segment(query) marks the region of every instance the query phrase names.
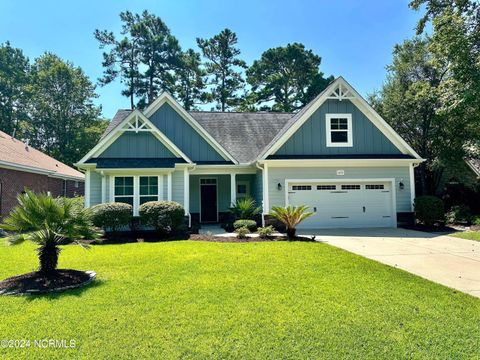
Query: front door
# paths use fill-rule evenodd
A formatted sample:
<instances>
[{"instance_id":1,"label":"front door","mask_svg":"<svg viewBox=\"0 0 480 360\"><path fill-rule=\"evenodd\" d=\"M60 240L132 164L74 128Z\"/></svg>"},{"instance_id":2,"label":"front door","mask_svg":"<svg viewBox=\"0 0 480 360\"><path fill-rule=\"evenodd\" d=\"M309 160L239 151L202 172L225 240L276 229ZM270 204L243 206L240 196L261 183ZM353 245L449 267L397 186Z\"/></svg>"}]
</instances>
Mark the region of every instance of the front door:
<instances>
[{"instance_id":1,"label":"front door","mask_svg":"<svg viewBox=\"0 0 480 360\"><path fill-rule=\"evenodd\" d=\"M201 209L200 214L200 221L203 223L214 222L218 222L217 213L217 183L216 179L212 178L207 178L205 179L200 179L200 205Z\"/></svg>"}]
</instances>

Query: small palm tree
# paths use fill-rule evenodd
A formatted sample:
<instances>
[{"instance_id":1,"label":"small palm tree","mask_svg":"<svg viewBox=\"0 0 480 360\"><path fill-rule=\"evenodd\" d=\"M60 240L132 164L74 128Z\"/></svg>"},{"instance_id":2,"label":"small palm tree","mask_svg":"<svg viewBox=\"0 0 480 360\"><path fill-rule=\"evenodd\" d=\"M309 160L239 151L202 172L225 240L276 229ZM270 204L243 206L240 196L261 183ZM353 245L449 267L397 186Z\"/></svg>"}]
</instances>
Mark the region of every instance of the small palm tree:
<instances>
[{"instance_id":1,"label":"small palm tree","mask_svg":"<svg viewBox=\"0 0 480 360\"><path fill-rule=\"evenodd\" d=\"M270 215L282 222L286 227L286 231L288 239L294 239L296 232L296 226L304 220L314 214L313 212L306 211L310 208L306 205L296 206L280 207L273 207Z\"/></svg>"},{"instance_id":2,"label":"small palm tree","mask_svg":"<svg viewBox=\"0 0 480 360\"><path fill-rule=\"evenodd\" d=\"M237 200L230 209L230 210L234 215L236 219L249 220L253 220L261 211L261 207L257 207L254 199L248 197L242 198Z\"/></svg>"},{"instance_id":3,"label":"small palm tree","mask_svg":"<svg viewBox=\"0 0 480 360\"><path fill-rule=\"evenodd\" d=\"M39 245L37 250L40 266L39 271L47 275L55 274L61 249L58 247L67 239L75 241L80 245L86 246L77 241L85 238L92 239L98 236L98 232L94 228L91 222L91 210L83 208L83 202L81 198L55 198L43 193L37 194L28 190L23 194L18 196L18 205L13 209L0 227L11 233L7 238L10 244L17 244L24 241L29 240Z\"/></svg>"}]
</instances>

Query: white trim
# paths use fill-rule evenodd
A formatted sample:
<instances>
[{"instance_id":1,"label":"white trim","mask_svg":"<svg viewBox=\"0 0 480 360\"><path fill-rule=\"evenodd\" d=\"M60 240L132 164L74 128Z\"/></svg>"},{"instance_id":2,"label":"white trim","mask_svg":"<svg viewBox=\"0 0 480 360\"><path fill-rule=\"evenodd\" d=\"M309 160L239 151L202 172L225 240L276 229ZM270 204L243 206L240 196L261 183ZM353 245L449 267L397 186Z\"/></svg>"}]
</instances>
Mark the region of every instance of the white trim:
<instances>
[{"instance_id":1,"label":"white trim","mask_svg":"<svg viewBox=\"0 0 480 360\"><path fill-rule=\"evenodd\" d=\"M347 83L343 77L339 77L326 88L321 94L308 108L287 130L277 141L264 151L260 158L265 159L270 155L276 152L312 115L331 95L332 91L341 85L343 87L354 96L350 101L360 109L364 114L402 153L411 155L417 159L422 159L393 129L360 95L351 85Z\"/></svg>"},{"instance_id":2,"label":"white trim","mask_svg":"<svg viewBox=\"0 0 480 360\"><path fill-rule=\"evenodd\" d=\"M235 173L231 173L230 176L230 201L232 207L236 202L237 198L236 185L237 184L236 179L236 175Z\"/></svg>"},{"instance_id":3,"label":"white trim","mask_svg":"<svg viewBox=\"0 0 480 360\"><path fill-rule=\"evenodd\" d=\"M2 168L14 170L19 171L45 175L49 177L62 179L64 180L85 181L85 176L75 176L65 175L61 174L56 171L52 170L48 170L31 166L18 164L16 163L5 161L0 161L0 167Z\"/></svg>"},{"instance_id":4,"label":"white trim","mask_svg":"<svg viewBox=\"0 0 480 360\"><path fill-rule=\"evenodd\" d=\"M147 175L152 176L171 173L175 170L172 168L113 168L111 169L104 169L102 170L105 174L110 175L128 174L129 175Z\"/></svg>"},{"instance_id":5,"label":"white trim","mask_svg":"<svg viewBox=\"0 0 480 360\"><path fill-rule=\"evenodd\" d=\"M187 167L185 167L184 170L184 200L184 204L185 215L187 215L188 216L190 212L189 209L189 195L190 197L189 188L189 172Z\"/></svg>"},{"instance_id":6,"label":"white trim","mask_svg":"<svg viewBox=\"0 0 480 360\"><path fill-rule=\"evenodd\" d=\"M168 173L167 176L167 199L168 201L172 201L172 173Z\"/></svg>"},{"instance_id":7,"label":"white trim","mask_svg":"<svg viewBox=\"0 0 480 360\"><path fill-rule=\"evenodd\" d=\"M233 174L231 173L240 174L256 174L256 168L252 165L196 165L195 169L190 172L193 175L210 175Z\"/></svg>"},{"instance_id":8,"label":"white trim","mask_svg":"<svg viewBox=\"0 0 480 360\"><path fill-rule=\"evenodd\" d=\"M230 160L235 164L239 164L228 152L184 109L169 93L165 91L143 111L144 115L149 118L163 105L167 103L175 109L187 122L222 156L226 160Z\"/></svg>"},{"instance_id":9,"label":"white trim","mask_svg":"<svg viewBox=\"0 0 480 360\"><path fill-rule=\"evenodd\" d=\"M408 166L411 164L420 164L424 159L297 159L293 160L287 159L267 160L259 161L260 164L268 164L269 167L343 167L341 166L350 167L401 167Z\"/></svg>"},{"instance_id":10,"label":"white trim","mask_svg":"<svg viewBox=\"0 0 480 360\"><path fill-rule=\"evenodd\" d=\"M337 114L327 113L326 116L326 120L325 124L326 128L326 147L353 147L352 124L352 114L346 113L341 113ZM331 130L331 122L332 118L338 118L347 120L347 129ZM340 131L347 131L347 142L338 143L331 141L331 133Z\"/></svg>"},{"instance_id":11,"label":"white trim","mask_svg":"<svg viewBox=\"0 0 480 360\"><path fill-rule=\"evenodd\" d=\"M114 202L114 185L115 187L114 180L115 176L111 175L109 177L109 187L110 185L109 194L109 202Z\"/></svg>"},{"instance_id":12,"label":"white trim","mask_svg":"<svg viewBox=\"0 0 480 360\"><path fill-rule=\"evenodd\" d=\"M411 198L410 205L412 213L414 211L414 207L415 193L415 184L414 169L415 167L413 163L409 168L410 187L410 196Z\"/></svg>"},{"instance_id":13,"label":"white trim","mask_svg":"<svg viewBox=\"0 0 480 360\"><path fill-rule=\"evenodd\" d=\"M480 177L480 173L479 169L478 169L474 166L472 164L469 160L465 160L465 161L467 165L474 173L477 177Z\"/></svg>"},{"instance_id":14,"label":"white trim","mask_svg":"<svg viewBox=\"0 0 480 360\"><path fill-rule=\"evenodd\" d=\"M396 178L371 178L367 179L363 178L359 179L346 179L334 178L332 179L285 179L285 206L288 206L288 197L289 187L291 183L300 183L304 184L317 183L355 183L362 182L360 183L378 182L391 183L392 216L392 226L397 228L398 224L397 215L396 192Z\"/></svg>"},{"instance_id":15,"label":"white trim","mask_svg":"<svg viewBox=\"0 0 480 360\"><path fill-rule=\"evenodd\" d=\"M138 110L134 110L91 149L76 165L82 165L90 158L99 156L104 151L125 132L133 129L128 129L128 124L133 120L138 121L139 118L150 127L149 131L161 142L176 156L183 159L189 163L193 162L164 134L141 112Z\"/></svg>"},{"instance_id":16,"label":"white trim","mask_svg":"<svg viewBox=\"0 0 480 360\"><path fill-rule=\"evenodd\" d=\"M202 223L213 223L211 222L203 222L202 219L202 199L201 195L202 189L202 185L207 186L211 186L214 184L202 184L201 181L203 179L215 179L216 181L214 185L215 185L216 191L216 219L215 223L219 221L219 211L218 202L219 204L218 190L219 186L218 185L218 177L200 177L199 180L199 222Z\"/></svg>"},{"instance_id":17,"label":"white trim","mask_svg":"<svg viewBox=\"0 0 480 360\"><path fill-rule=\"evenodd\" d=\"M264 166L263 180L264 184L263 183L264 190L263 194L264 210L264 214L269 214L270 210L269 201L269 185L268 172L268 168L269 164L265 163Z\"/></svg>"},{"instance_id":18,"label":"white trim","mask_svg":"<svg viewBox=\"0 0 480 360\"><path fill-rule=\"evenodd\" d=\"M164 175L162 174L158 176L158 199L159 201L163 201L164 199L164 190L163 185Z\"/></svg>"},{"instance_id":19,"label":"white trim","mask_svg":"<svg viewBox=\"0 0 480 360\"><path fill-rule=\"evenodd\" d=\"M84 200L84 204L85 208L89 208L90 206L90 189L91 177L90 179L91 174L91 170L89 169L87 169L85 175L85 183Z\"/></svg>"},{"instance_id":20,"label":"white trim","mask_svg":"<svg viewBox=\"0 0 480 360\"><path fill-rule=\"evenodd\" d=\"M133 200L133 216L137 216L139 215L140 197L139 181L139 177L138 175L134 175L134 179L133 185L134 183Z\"/></svg>"}]
</instances>

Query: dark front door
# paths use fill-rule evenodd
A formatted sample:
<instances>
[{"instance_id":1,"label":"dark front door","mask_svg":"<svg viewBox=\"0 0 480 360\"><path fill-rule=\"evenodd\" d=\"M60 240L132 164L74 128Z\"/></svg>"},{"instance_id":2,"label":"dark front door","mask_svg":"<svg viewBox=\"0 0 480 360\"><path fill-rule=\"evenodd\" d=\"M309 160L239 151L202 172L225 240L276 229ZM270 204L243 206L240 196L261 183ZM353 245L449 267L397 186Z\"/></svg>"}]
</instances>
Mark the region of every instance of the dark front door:
<instances>
[{"instance_id":1,"label":"dark front door","mask_svg":"<svg viewBox=\"0 0 480 360\"><path fill-rule=\"evenodd\" d=\"M201 199L201 217L200 222L217 222L217 187L216 183L206 183L200 185Z\"/></svg>"}]
</instances>

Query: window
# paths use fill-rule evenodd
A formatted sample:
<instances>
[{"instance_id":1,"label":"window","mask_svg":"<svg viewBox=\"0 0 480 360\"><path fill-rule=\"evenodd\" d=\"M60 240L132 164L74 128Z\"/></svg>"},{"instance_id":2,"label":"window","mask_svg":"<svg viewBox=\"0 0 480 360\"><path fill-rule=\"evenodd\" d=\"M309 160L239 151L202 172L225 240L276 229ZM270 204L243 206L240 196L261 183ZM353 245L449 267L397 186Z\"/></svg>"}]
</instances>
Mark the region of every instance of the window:
<instances>
[{"instance_id":1,"label":"window","mask_svg":"<svg viewBox=\"0 0 480 360\"><path fill-rule=\"evenodd\" d=\"M341 189L344 190L360 190L360 185L341 185Z\"/></svg>"},{"instance_id":2,"label":"window","mask_svg":"<svg viewBox=\"0 0 480 360\"><path fill-rule=\"evenodd\" d=\"M336 190L336 185L317 185L317 190Z\"/></svg>"},{"instance_id":3,"label":"window","mask_svg":"<svg viewBox=\"0 0 480 360\"><path fill-rule=\"evenodd\" d=\"M352 138L352 118L351 114L326 114L326 147L350 147L353 145Z\"/></svg>"},{"instance_id":4,"label":"window","mask_svg":"<svg viewBox=\"0 0 480 360\"><path fill-rule=\"evenodd\" d=\"M365 188L368 190L382 190L384 189L384 185L382 184L376 184L372 185L368 184L369 185L365 185Z\"/></svg>"},{"instance_id":5,"label":"window","mask_svg":"<svg viewBox=\"0 0 480 360\"><path fill-rule=\"evenodd\" d=\"M114 202L120 202L129 204L133 206L134 200L133 202L134 196L134 178L131 176L127 177L115 177L114 186Z\"/></svg>"},{"instance_id":6,"label":"window","mask_svg":"<svg viewBox=\"0 0 480 360\"><path fill-rule=\"evenodd\" d=\"M204 179L200 179L200 184L203 185L215 185L217 183L215 178L202 178Z\"/></svg>"},{"instance_id":7,"label":"window","mask_svg":"<svg viewBox=\"0 0 480 360\"><path fill-rule=\"evenodd\" d=\"M151 201L158 201L158 176L141 176L139 179L140 188L139 195L140 197L139 202L139 206L146 202Z\"/></svg>"},{"instance_id":8,"label":"window","mask_svg":"<svg viewBox=\"0 0 480 360\"><path fill-rule=\"evenodd\" d=\"M293 185L292 188L292 190L302 191L305 190L310 190L313 188L309 185Z\"/></svg>"},{"instance_id":9,"label":"window","mask_svg":"<svg viewBox=\"0 0 480 360\"><path fill-rule=\"evenodd\" d=\"M249 182L247 181L237 181L236 188L236 195L237 199L241 198L245 198L249 196L250 195Z\"/></svg>"}]
</instances>

